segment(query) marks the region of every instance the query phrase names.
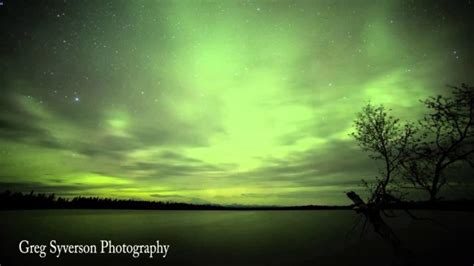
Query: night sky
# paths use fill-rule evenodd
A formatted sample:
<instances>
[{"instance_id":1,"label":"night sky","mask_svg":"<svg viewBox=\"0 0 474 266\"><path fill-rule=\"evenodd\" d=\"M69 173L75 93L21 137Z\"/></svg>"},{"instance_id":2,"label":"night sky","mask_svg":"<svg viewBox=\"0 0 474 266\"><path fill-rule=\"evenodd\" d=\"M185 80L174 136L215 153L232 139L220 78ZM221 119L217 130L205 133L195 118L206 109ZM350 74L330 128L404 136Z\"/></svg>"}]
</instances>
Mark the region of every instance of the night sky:
<instances>
[{"instance_id":1,"label":"night sky","mask_svg":"<svg viewBox=\"0 0 474 266\"><path fill-rule=\"evenodd\" d=\"M352 190L361 191L360 180L373 178L377 173L377 165L360 149L349 135L355 115L365 103L383 104L404 120L416 120L424 110L419 100L428 96L446 92L446 84L473 83L474 45L474 4L468 1L161 1L20 1L0 0L1 33L0 58L0 190L53 192L61 196L77 195L220 204L348 204L344 191Z\"/></svg>"}]
</instances>

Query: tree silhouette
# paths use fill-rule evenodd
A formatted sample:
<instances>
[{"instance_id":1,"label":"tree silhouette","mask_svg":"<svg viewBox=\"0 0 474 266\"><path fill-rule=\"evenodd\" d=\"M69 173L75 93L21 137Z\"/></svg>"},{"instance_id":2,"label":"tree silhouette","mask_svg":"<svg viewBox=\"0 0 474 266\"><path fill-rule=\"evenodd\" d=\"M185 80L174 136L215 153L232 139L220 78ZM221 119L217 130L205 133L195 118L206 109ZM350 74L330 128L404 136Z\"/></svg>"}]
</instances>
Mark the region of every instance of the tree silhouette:
<instances>
[{"instance_id":1,"label":"tree silhouette","mask_svg":"<svg viewBox=\"0 0 474 266\"><path fill-rule=\"evenodd\" d=\"M375 188L372 192L368 203L384 204L387 199L391 199L393 196L388 186L393 181L394 175L400 171L403 162L407 156L410 140L414 134L414 129L412 124L401 125L399 119L390 116L382 105L378 106L374 106L369 103L357 115L355 122L355 131L351 134L356 140L361 148L370 153L368 157L383 162L383 168L379 169L381 176L376 178L376 183Z\"/></svg>"},{"instance_id":2,"label":"tree silhouette","mask_svg":"<svg viewBox=\"0 0 474 266\"><path fill-rule=\"evenodd\" d=\"M448 97L440 95L422 101L429 111L419 123L417 127L410 123L401 124L399 120L388 114L384 106L374 106L370 104L365 106L354 121L355 131L351 134L362 149L369 152L372 159L382 162L383 167L379 170L381 175L375 178L375 185L366 204L353 190L345 194L352 200L355 211L364 215L379 235L393 246L396 254L405 260L409 260L410 254L393 231L382 218L382 214L389 216L385 211L392 206L402 207L413 219L419 219L410 213L407 208L411 205L403 203L399 196L394 195L397 189L393 184L402 179L411 183L413 187L429 191L431 207L437 206L432 203L437 200L439 191L447 182L446 169L466 161L473 167L474 141L473 125L474 99L474 88L464 84L460 87L452 87L452 96Z\"/></svg>"},{"instance_id":3,"label":"tree silhouette","mask_svg":"<svg viewBox=\"0 0 474 266\"><path fill-rule=\"evenodd\" d=\"M439 190L448 182L447 169L466 162L473 166L474 140L474 134L473 129L474 121L473 117L474 107L474 87L463 84L459 87L452 86L451 96L443 96L431 97L423 101L424 105L428 108L429 112L419 123L419 133L417 138L413 138L410 150L402 161L403 168L405 169L405 180L409 181L415 188L426 190L429 194L430 201L435 201L439 199Z\"/></svg>"},{"instance_id":4,"label":"tree silhouette","mask_svg":"<svg viewBox=\"0 0 474 266\"><path fill-rule=\"evenodd\" d=\"M390 216L385 211L392 203L401 203L401 200L393 194L393 189L389 186L393 181L395 175L399 173L402 168L402 163L408 152L410 140L414 134L414 130L411 124L402 125L398 119L390 116L382 105L378 106L374 106L369 103L358 113L355 122L355 131L351 134L356 140L361 148L369 152L369 156L373 159L382 162L383 167L379 171L382 176L376 178L375 188L371 192L370 198L366 204L355 192L351 191L345 194L353 201L355 211L364 215L366 220L362 232L364 232L368 220L372 225L375 231L385 240L391 244L394 249L395 255L406 263L409 259L410 253L402 244L398 237L387 223L383 220L382 215Z\"/></svg>"}]
</instances>

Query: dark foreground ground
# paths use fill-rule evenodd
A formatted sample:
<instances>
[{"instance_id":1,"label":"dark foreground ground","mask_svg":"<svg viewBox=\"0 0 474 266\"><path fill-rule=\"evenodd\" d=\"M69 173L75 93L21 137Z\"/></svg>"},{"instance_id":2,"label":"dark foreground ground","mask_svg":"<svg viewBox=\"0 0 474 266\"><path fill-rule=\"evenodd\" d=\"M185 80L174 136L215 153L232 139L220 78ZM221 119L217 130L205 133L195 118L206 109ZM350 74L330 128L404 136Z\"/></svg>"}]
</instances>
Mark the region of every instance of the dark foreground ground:
<instances>
[{"instance_id":1,"label":"dark foreground ground","mask_svg":"<svg viewBox=\"0 0 474 266\"><path fill-rule=\"evenodd\" d=\"M353 211L344 210L270 211L154 211L120 210L26 210L22 211L0 211L0 262L1 266L14 265L392 265L399 261L392 251L391 247L370 230L361 237L360 231L363 221L355 232L347 236L358 217ZM405 215L387 220L412 254L411 261L413 265L474 265L474 212L440 211L415 211L417 215L433 219L443 225L438 225L428 221L415 221ZM167 258L155 257L151 259L144 255L137 259L132 258L131 254L111 255L98 254L80 255L62 255L59 259L50 254L43 259L34 254L24 255L19 252L18 244L23 238L34 244L48 244L53 239L62 244L95 244L99 246L101 239L111 240L116 243L137 244L151 244L158 240L162 243L171 245Z\"/></svg>"}]
</instances>

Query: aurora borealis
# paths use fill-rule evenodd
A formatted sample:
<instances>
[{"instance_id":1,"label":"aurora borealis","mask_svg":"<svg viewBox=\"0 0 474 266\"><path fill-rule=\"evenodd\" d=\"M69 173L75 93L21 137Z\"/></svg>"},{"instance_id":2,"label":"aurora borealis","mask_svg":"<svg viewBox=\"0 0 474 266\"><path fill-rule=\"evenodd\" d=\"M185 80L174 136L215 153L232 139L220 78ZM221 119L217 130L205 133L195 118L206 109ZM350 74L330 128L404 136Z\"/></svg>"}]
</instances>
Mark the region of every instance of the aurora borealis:
<instances>
[{"instance_id":1,"label":"aurora borealis","mask_svg":"<svg viewBox=\"0 0 474 266\"><path fill-rule=\"evenodd\" d=\"M343 192L351 189L361 191L360 178L369 179L377 174L377 167L349 136L355 115L365 103L385 104L403 119L416 120L424 109L419 99L444 92L446 84L472 83L474 23L469 17L473 10L471 1L144 1L4 1L0 7L2 40L0 56L1 75L0 122L0 190L52 192L62 196L84 195L202 203L299 205L304 204L348 204Z\"/></svg>"}]
</instances>

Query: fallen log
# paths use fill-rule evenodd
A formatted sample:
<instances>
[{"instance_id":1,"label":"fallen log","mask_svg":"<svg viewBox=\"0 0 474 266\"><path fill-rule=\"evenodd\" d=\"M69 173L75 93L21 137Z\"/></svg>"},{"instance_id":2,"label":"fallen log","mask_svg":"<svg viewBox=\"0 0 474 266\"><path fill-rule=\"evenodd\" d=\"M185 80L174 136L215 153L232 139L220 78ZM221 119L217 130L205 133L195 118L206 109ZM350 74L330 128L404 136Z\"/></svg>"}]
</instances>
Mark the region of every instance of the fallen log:
<instances>
[{"instance_id":1,"label":"fallen log","mask_svg":"<svg viewBox=\"0 0 474 266\"><path fill-rule=\"evenodd\" d=\"M350 191L345 194L351 199L354 204L353 208L356 213L364 215L366 219L373 227L374 231L393 247L397 261L393 263L396 265L411 265L409 262L410 254L409 250L404 247L398 237L389 225L383 220L381 216L382 208L380 204L368 204L363 201L357 193Z\"/></svg>"}]
</instances>

